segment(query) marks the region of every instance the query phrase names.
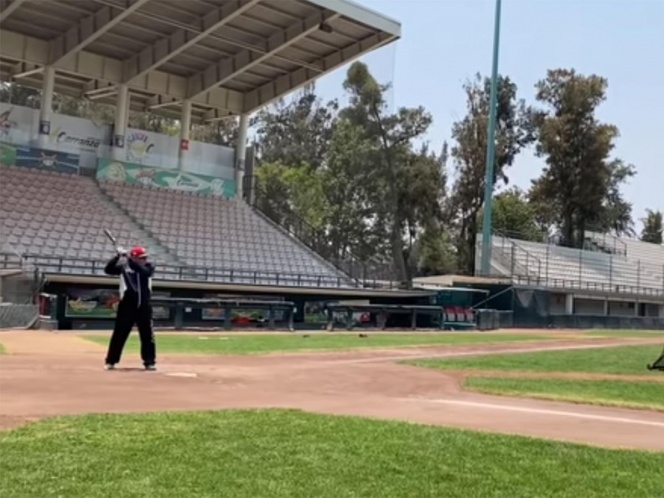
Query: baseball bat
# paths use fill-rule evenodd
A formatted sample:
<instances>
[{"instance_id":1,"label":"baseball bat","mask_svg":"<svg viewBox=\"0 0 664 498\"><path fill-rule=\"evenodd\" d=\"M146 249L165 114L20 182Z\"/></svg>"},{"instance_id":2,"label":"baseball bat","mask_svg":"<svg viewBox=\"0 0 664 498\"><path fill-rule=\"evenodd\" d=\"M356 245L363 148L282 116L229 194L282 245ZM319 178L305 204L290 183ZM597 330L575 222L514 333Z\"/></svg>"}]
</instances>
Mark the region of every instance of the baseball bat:
<instances>
[{"instance_id":1,"label":"baseball bat","mask_svg":"<svg viewBox=\"0 0 664 498\"><path fill-rule=\"evenodd\" d=\"M105 229L103 231L106 236L107 236L114 246L115 247L117 247L117 242L115 238L110 231L111 230Z\"/></svg>"}]
</instances>

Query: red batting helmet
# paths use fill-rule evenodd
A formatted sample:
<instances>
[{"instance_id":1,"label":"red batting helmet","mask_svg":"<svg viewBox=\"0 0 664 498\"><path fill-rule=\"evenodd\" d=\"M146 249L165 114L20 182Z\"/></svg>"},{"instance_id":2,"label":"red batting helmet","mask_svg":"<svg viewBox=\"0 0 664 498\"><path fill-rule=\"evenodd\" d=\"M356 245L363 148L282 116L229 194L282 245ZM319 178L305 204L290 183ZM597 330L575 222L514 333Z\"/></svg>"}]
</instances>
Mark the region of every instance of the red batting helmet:
<instances>
[{"instance_id":1,"label":"red batting helmet","mask_svg":"<svg viewBox=\"0 0 664 498\"><path fill-rule=\"evenodd\" d=\"M144 247L140 246L136 246L131 249L130 254L131 258L146 258L148 254L147 255L147 251Z\"/></svg>"}]
</instances>

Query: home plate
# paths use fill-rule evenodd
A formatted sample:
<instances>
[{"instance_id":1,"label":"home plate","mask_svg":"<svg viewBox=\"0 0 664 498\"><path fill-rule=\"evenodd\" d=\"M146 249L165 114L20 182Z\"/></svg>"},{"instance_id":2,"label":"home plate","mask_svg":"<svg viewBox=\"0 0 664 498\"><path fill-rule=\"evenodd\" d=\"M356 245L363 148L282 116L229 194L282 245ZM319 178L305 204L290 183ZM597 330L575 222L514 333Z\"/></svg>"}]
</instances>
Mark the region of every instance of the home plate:
<instances>
[{"instance_id":1,"label":"home plate","mask_svg":"<svg viewBox=\"0 0 664 498\"><path fill-rule=\"evenodd\" d=\"M164 374L168 376L178 377L195 378L197 377L197 373L191 372L172 372Z\"/></svg>"}]
</instances>

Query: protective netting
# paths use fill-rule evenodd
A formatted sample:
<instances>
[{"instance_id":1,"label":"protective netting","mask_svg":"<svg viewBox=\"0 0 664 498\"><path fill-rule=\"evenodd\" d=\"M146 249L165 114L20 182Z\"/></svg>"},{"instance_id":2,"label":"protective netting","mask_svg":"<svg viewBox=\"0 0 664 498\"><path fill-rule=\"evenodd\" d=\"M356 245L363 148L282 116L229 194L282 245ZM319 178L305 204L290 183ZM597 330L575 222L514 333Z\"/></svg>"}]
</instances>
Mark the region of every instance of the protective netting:
<instances>
[{"instance_id":1,"label":"protective netting","mask_svg":"<svg viewBox=\"0 0 664 498\"><path fill-rule=\"evenodd\" d=\"M549 314L549 293L546 291L527 289L515 289L514 294L514 303L515 321L533 322L538 323Z\"/></svg>"}]
</instances>

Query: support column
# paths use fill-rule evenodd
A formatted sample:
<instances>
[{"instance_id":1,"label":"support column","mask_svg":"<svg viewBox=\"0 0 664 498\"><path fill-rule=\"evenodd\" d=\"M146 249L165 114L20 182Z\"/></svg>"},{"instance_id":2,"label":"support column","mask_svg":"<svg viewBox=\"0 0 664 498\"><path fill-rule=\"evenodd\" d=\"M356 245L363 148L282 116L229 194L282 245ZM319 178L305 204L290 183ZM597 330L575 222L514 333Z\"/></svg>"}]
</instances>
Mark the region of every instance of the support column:
<instances>
[{"instance_id":1,"label":"support column","mask_svg":"<svg viewBox=\"0 0 664 498\"><path fill-rule=\"evenodd\" d=\"M126 161L125 138L128 118L129 102L130 97L129 96L128 86L125 84L118 85L114 131L113 144L111 155L112 159L118 161Z\"/></svg>"},{"instance_id":2,"label":"support column","mask_svg":"<svg viewBox=\"0 0 664 498\"><path fill-rule=\"evenodd\" d=\"M41 148L49 148L49 140L51 129L51 124L53 97L54 92L55 74L55 69L51 66L45 66L43 72L43 76L42 93L40 107L40 116L38 142L38 146Z\"/></svg>"},{"instance_id":3,"label":"support column","mask_svg":"<svg viewBox=\"0 0 664 498\"><path fill-rule=\"evenodd\" d=\"M238 138L235 161L236 165L235 173L236 189L236 194L239 198L243 198L243 192L244 170L246 158L247 141L248 123L249 123L248 114L242 114L240 117Z\"/></svg>"},{"instance_id":4,"label":"support column","mask_svg":"<svg viewBox=\"0 0 664 498\"><path fill-rule=\"evenodd\" d=\"M574 295L570 293L566 294L565 307L565 313L569 315L575 314L574 313Z\"/></svg>"},{"instance_id":5,"label":"support column","mask_svg":"<svg viewBox=\"0 0 664 498\"><path fill-rule=\"evenodd\" d=\"M604 301L604 316L609 316L610 312L610 309L609 300L607 297Z\"/></svg>"},{"instance_id":6,"label":"support column","mask_svg":"<svg viewBox=\"0 0 664 498\"><path fill-rule=\"evenodd\" d=\"M180 143L179 154L178 169L183 172L189 149L189 142L191 123L191 115L192 109L191 100L185 99L182 104L181 117Z\"/></svg>"}]
</instances>

